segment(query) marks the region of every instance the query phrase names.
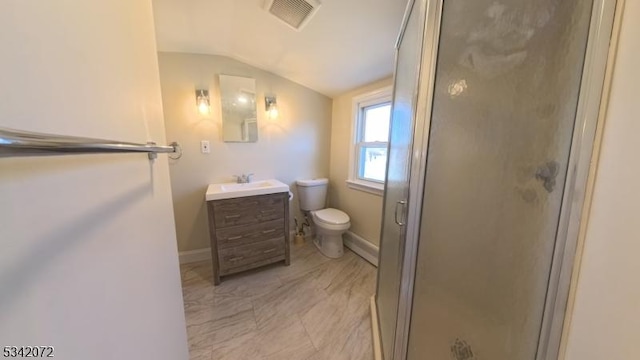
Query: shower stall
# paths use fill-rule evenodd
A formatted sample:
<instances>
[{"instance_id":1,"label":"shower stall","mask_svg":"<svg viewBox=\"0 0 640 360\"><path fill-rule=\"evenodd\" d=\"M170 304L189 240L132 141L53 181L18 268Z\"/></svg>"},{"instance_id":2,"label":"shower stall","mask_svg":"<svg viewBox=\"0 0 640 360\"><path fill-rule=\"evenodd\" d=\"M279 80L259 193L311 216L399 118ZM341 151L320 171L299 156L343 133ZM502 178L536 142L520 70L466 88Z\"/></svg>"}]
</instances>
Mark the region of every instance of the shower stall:
<instances>
[{"instance_id":1,"label":"shower stall","mask_svg":"<svg viewBox=\"0 0 640 360\"><path fill-rule=\"evenodd\" d=\"M394 92L377 286L374 304L382 356L386 360L546 360L557 359L580 219L599 108L616 0L410 0L397 44Z\"/></svg>"}]
</instances>

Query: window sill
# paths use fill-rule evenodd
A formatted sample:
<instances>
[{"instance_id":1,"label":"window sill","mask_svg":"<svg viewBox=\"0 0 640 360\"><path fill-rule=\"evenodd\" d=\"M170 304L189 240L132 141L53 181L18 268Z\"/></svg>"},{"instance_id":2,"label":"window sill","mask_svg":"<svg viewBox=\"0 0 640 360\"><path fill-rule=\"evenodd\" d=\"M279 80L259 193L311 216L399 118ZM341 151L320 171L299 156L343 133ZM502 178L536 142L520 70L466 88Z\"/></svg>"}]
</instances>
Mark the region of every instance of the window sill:
<instances>
[{"instance_id":1,"label":"window sill","mask_svg":"<svg viewBox=\"0 0 640 360\"><path fill-rule=\"evenodd\" d=\"M347 186L352 189L361 191L369 193L380 196L383 196L384 192L384 184L375 185L368 183L363 182L354 180L346 180Z\"/></svg>"}]
</instances>

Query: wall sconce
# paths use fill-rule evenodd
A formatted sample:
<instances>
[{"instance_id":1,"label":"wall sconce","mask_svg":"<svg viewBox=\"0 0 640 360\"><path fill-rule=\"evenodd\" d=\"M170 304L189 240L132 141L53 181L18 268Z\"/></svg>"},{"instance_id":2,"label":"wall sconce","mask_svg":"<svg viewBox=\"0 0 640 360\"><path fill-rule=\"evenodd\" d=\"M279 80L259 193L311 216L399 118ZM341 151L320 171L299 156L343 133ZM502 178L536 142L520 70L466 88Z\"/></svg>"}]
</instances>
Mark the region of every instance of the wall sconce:
<instances>
[{"instance_id":1,"label":"wall sconce","mask_svg":"<svg viewBox=\"0 0 640 360\"><path fill-rule=\"evenodd\" d=\"M198 110L198 112L202 115L209 115L211 111L210 107L210 103L209 90L199 89L197 90L196 91L196 102Z\"/></svg>"},{"instance_id":2,"label":"wall sconce","mask_svg":"<svg viewBox=\"0 0 640 360\"><path fill-rule=\"evenodd\" d=\"M277 101L275 96L265 96L265 109L269 118L273 120L277 119L278 115Z\"/></svg>"}]
</instances>

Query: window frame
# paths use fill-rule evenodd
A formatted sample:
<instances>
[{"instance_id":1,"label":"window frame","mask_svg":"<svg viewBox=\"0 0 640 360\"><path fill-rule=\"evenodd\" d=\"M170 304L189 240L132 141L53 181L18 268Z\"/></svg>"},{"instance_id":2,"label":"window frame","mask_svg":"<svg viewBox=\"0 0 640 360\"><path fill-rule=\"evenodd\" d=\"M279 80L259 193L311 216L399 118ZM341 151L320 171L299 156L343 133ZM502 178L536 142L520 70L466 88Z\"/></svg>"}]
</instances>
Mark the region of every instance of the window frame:
<instances>
[{"instance_id":1,"label":"window frame","mask_svg":"<svg viewBox=\"0 0 640 360\"><path fill-rule=\"evenodd\" d=\"M348 187L354 189L370 193L381 196L383 195L385 181L377 181L372 179L364 179L360 177L361 161L361 150L365 147L373 147L388 148L389 139L385 142L366 142L361 140L363 136L365 123L364 118L364 112L366 108L378 105L388 104L392 106L392 86L387 86L373 91L362 94L353 98L352 106L351 129L351 136L349 164L349 175L346 181ZM386 169L385 167L385 179L386 181Z\"/></svg>"}]
</instances>

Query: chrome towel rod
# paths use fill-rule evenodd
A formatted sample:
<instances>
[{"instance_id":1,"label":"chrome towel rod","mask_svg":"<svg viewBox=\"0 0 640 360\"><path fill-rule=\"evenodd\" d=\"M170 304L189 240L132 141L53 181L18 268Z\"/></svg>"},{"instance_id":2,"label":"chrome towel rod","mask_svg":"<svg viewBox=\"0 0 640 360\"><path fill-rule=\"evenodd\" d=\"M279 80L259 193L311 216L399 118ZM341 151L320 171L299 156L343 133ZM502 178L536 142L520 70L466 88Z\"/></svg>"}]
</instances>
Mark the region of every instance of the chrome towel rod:
<instances>
[{"instance_id":1,"label":"chrome towel rod","mask_svg":"<svg viewBox=\"0 0 640 360\"><path fill-rule=\"evenodd\" d=\"M174 142L167 146L159 146L152 142L145 144L123 142L119 142L108 140L46 134L22 131L4 128L0 128L0 157L37 156L64 155L108 153L147 153L150 160L156 158L158 153L177 153L180 147L178 143Z\"/></svg>"}]
</instances>

